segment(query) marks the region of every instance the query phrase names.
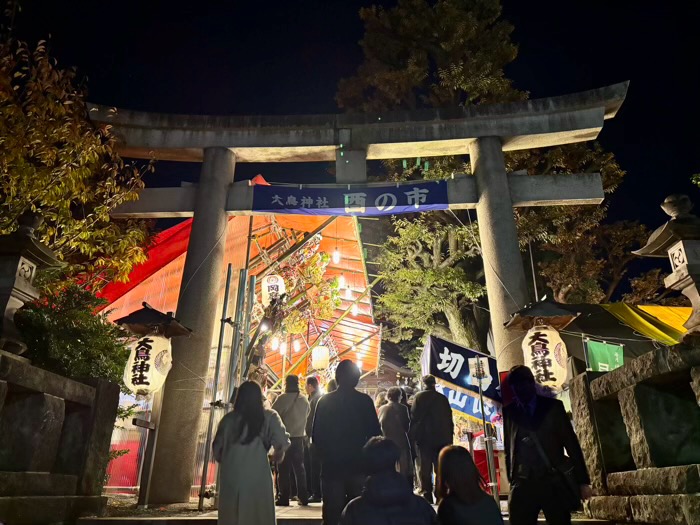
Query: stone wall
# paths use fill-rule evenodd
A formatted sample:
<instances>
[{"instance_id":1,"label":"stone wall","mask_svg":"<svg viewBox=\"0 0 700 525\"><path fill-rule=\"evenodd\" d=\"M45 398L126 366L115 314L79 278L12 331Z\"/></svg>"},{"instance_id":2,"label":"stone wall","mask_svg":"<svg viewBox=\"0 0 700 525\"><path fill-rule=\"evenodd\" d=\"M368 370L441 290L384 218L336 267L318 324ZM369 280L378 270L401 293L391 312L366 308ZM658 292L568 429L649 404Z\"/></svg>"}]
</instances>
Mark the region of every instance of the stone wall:
<instances>
[{"instance_id":1,"label":"stone wall","mask_svg":"<svg viewBox=\"0 0 700 525\"><path fill-rule=\"evenodd\" d=\"M624 366L606 374L581 374L571 382L572 409L577 432L591 476L595 496L586 507L591 517L623 523L647 523L677 525L700 525L700 346L678 345L672 348L657 349L630 362Z\"/></svg>"},{"instance_id":2,"label":"stone wall","mask_svg":"<svg viewBox=\"0 0 700 525\"><path fill-rule=\"evenodd\" d=\"M0 352L0 521L6 525L29 525L45 523L71 522L84 513L100 513L106 502L101 493L107 466L111 435L116 416L119 396L119 386L103 380L80 382L71 380L32 366L24 359Z\"/></svg>"}]
</instances>

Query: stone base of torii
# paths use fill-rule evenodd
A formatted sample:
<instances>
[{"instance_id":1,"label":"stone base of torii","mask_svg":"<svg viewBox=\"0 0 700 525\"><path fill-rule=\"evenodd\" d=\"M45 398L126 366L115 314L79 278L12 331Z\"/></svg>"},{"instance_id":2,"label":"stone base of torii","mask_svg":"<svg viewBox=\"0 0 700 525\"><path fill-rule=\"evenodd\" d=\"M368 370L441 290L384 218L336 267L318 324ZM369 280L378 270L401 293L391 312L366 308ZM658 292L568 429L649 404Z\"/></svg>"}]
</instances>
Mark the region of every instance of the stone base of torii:
<instances>
[{"instance_id":1,"label":"stone base of torii","mask_svg":"<svg viewBox=\"0 0 700 525\"><path fill-rule=\"evenodd\" d=\"M216 313L224 255L224 238L228 214L253 214L249 186L234 182L236 162L336 162L336 182L357 189L367 182L366 160L470 154L473 177L450 180L448 198L450 209L477 209L494 345L500 371L523 362L520 347L523 333L507 332L503 327L512 313L530 303L512 207L529 206L598 204L604 199L601 181L598 174L530 177L506 174L503 152L594 140L607 120L615 116L626 96L628 82L599 89L565 96L500 105L371 114L294 116L220 117L153 114L91 106L90 116L96 124L110 124L119 139L122 156L203 163L199 184L195 187L143 190L138 202L126 204L114 214L118 217L194 217L177 308L177 318L195 332L192 338L173 341L173 367L165 386L158 443L151 486L151 503L172 503L189 501L199 425L204 399L204 385L217 318Z\"/></svg>"}]
</instances>

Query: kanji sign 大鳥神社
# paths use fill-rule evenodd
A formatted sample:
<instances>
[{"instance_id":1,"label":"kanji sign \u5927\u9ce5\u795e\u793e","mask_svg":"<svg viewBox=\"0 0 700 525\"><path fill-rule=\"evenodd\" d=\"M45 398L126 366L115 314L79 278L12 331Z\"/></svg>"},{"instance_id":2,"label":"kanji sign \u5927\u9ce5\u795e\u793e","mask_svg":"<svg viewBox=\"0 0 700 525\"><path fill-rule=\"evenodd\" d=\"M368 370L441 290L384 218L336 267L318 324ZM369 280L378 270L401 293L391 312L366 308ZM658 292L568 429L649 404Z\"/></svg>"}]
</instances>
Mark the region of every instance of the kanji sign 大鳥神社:
<instances>
[{"instance_id":1,"label":"kanji sign \u5927\u9ce5\u795e\u793e","mask_svg":"<svg viewBox=\"0 0 700 525\"><path fill-rule=\"evenodd\" d=\"M525 365L531 369L536 381L542 385L560 389L566 380L567 376L566 363L568 356L566 347L558 331L548 326L537 326L530 329L526 334L522 344Z\"/></svg>"},{"instance_id":2,"label":"kanji sign \u5927\u9ce5\u795e\u793e","mask_svg":"<svg viewBox=\"0 0 700 525\"><path fill-rule=\"evenodd\" d=\"M123 379L125 384L135 395L146 395L156 392L162 388L168 373L172 367L172 360L170 339L160 336L148 335L140 338L130 345L130 355L125 368Z\"/></svg>"}]
</instances>

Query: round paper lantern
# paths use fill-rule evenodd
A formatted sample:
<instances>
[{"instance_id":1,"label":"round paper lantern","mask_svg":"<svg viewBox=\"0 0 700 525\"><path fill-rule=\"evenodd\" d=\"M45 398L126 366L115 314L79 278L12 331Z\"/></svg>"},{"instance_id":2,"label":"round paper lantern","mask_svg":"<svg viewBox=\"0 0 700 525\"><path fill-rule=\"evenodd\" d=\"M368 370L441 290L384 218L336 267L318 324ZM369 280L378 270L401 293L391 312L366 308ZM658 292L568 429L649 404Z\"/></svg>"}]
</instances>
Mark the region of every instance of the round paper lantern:
<instances>
[{"instance_id":1,"label":"round paper lantern","mask_svg":"<svg viewBox=\"0 0 700 525\"><path fill-rule=\"evenodd\" d=\"M169 338L153 335L148 335L141 338L130 345L130 355L124 373L123 380L128 389L138 395L146 395L156 392L161 389L172 366L171 342Z\"/></svg>"},{"instance_id":2,"label":"round paper lantern","mask_svg":"<svg viewBox=\"0 0 700 525\"><path fill-rule=\"evenodd\" d=\"M282 277L278 275L268 275L262 279L261 287L262 293L262 305L266 308L269 306L273 298L283 295L286 291L285 283Z\"/></svg>"},{"instance_id":3,"label":"round paper lantern","mask_svg":"<svg viewBox=\"0 0 700 525\"><path fill-rule=\"evenodd\" d=\"M566 364L568 355L566 346L557 330L549 326L535 326L528 331L523 340L522 347L524 354L525 365L531 369L536 381L542 385L560 389L566 380L567 375Z\"/></svg>"},{"instance_id":4,"label":"round paper lantern","mask_svg":"<svg viewBox=\"0 0 700 525\"><path fill-rule=\"evenodd\" d=\"M318 346L312 350L311 362L312 368L318 370L327 369L329 366L330 356L329 349L324 346Z\"/></svg>"}]
</instances>

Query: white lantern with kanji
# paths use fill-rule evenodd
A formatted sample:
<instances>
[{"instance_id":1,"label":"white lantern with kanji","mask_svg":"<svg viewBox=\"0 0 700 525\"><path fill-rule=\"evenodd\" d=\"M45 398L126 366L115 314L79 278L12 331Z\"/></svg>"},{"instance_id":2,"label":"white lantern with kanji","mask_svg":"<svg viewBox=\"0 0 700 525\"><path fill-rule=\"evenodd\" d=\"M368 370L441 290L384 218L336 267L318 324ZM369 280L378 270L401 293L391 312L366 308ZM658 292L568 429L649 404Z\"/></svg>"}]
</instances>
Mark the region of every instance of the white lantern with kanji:
<instances>
[{"instance_id":1,"label":"white lantern with kanji","mask_svg":"<svg viewBox=\"0 0 700 525\"><path fill-rule=\"evenodd\" d=\"M169 338L155 335L142 336L130 346L130 355L124 373L123 380L128 389L138 395L146 395L156 392L161 389L172 366L171 342Z\"/></svg>"},{"instance_id":2,"label":"white lantern with kanji","mask_svg":"<svg viewBox=\"0 0 700 525\"><path fill-rule=\"evenodd\" d=\"M273 298L283 295L286 291L284 280L280 275L268 275L263 278L261 284L262 298L261 302L266 309L270 304Z\"/></svg>"},{"instance_id":3,"label":"white lantern with kanji","mask_svg":"<svg viewBox=\"0 0 700 525\"><path fill-rule=\"evenodd\" d=\"M312 350L311 363L312 368L316 370L321 370L329 368L330 356L329 349L324 346L318 346Z\"/></svg>"},{"instance_id":4,"label":"white lantern with kanji","mask_svg":"<svg viewBox=\"0 0 700 525\"><path fill-rule=\"evenodd\" d=\"M567 363L568 353L565 344L558 331L549 326L535 326L526 333L522 343L525 365L531 369L536 380L539 384L557 389L561 389L567 377Z\"/></svg>"}]
</instances>

